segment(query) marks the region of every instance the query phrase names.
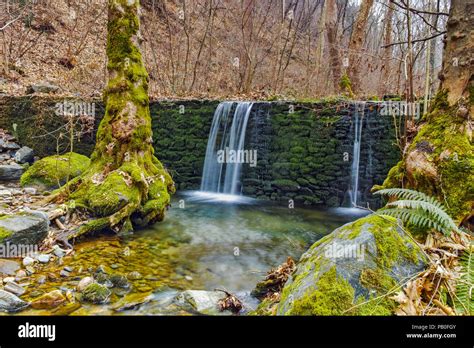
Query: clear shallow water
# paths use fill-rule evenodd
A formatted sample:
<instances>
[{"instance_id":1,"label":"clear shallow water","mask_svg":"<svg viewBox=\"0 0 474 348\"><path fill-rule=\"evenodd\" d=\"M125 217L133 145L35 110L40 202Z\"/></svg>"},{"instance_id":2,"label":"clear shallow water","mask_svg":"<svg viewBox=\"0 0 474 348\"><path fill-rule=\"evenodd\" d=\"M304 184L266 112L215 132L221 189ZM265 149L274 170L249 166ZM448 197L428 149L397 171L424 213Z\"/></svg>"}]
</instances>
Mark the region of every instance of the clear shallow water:
<instances>
[{"instance_id":1,"label":"clear shallow water","mask_svg":"<svg viewBox=\"0 0 474 348\"><path fill-rule=\"evenodd\" d=\"M164 222L156 224L151 228L141 232L135 238L147 238L159 240L172 240L180 242L174 257L186 260L192 277L205 289L212 289L222 286L230 291L250 291L269 269L283 263L289 255L297 260L310 245L331 231L347 222L354 220L365 212L355 209L340 208L325 210L316 210L297 207L292 209L244 197L195 192L183 192L174 199L172 207L169 211ZM233 196L237 201L231 199Z\"/></svg>"},{"instance_id":2,"label":"clear shallow water","mask_svg":"<svg viewBox=\"0 0 474 348\"><path fill-rule=\"evenodd\" d=\"M62 307L57 311L30 309L20 313L44 315L55 314L89 315L142 314L187 314L167 310L171 298L180 290L212 290L216 288L225 289L245 299L258 282L264 277L267 271L283 262L290 256L297 260L310 245L336 228L363 215L364 211L352 208L342 208L319 210L296 207L292 209L249 198L188 191L173 196L172 204L163 222L125 237L94 238L76 245L74 255L66 257L61 265L53 262L41 267L32 277L24 299L31 300L43 293L60 288L74 290L79 280L90 275L101 265L109 274L128 275L132 272L140 272L139 279L130 280L132 290L126 291L113 289L109 304L101 305L84 304L70 312ZM152 299L137 310L114 311L116 304L129 303L145 297ZM61 278L59 273L66 265L74 269L69 278ZM39 285L38 278L46 274L49 280Z\"/></svg>"}]
</instances>

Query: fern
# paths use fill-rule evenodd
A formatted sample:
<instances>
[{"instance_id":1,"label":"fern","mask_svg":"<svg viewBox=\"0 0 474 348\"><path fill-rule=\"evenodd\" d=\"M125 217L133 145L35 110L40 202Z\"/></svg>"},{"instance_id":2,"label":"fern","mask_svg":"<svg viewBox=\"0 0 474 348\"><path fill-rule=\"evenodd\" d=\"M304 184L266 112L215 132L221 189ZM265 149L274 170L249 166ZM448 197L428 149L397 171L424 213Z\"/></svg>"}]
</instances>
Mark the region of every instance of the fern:
<instances>
[{"instance_id":1,"label":"fern","mask_svg":"<svg viewBox=\"0 0 474 348\"><path fill-rule=\"evenodd\" d=\"M460 258L461 273L461 277L457 283L455 300L454 302L456 311L461 314L474 315L474 256L472 252L472 246L471 249L464 251Z\"/></svg>"},{"instance_id":2,"label":"fern","mask_svg":"<svg viewBox=\"0 0 474 348\"><path fill-rule=\"evenodd\" d=\"M382 214L393 216L420 228L432 228L448 236L453 231L459 231L457 226L451 217L447 214L443 205L433 197L431 197L423 193L407 189L393 188L378 191L375 194L398 197L399 200L387 203L387 208L381 210Z\"/></svg>"}]
</instances>

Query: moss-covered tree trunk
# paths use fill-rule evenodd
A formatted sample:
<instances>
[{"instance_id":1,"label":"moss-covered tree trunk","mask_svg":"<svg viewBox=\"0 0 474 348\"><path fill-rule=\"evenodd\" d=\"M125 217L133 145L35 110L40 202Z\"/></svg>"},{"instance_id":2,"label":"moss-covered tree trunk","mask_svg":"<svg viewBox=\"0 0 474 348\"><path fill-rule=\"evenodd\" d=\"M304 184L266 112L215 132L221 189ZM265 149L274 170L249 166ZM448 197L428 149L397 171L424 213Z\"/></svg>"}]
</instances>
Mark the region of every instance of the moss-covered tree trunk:
<instances>
[{"instance_id":1,"label":"moss-covered tree trunk","mask_svg":"<svg viewBox=\"0 0 474 348\"><path fill-rule=\"evenodd\" d=\"M443 56L443 67L440 77L441 82L440 89L433 103L430 111L422 121L416 136L406 150L401 161L390 172L383 185L385 187L402 187L412 188L440 198L446 205L450 214L460 223L473 228L474 186L474 149L472 141L472 118L474 103L474 64L472 34L472 28L474 0L452 0L448 23Z\"/></svg>"},{"instance_id":2,"label":"moss-covered tree trunk","mask_svg":"<svg viewBox=\"0 0 474 348\"><path fill-rule=\"evenodd\" d=\"M172 179L154 155L148 93L148 77L139 48L140 35L139 30L139 0L108 0L108 21L107 56L108 82L104 92L105 114L98 129L95 148L91 157L91 165L82 175L74 179L59 191L56 197L67 202L70 207L83 207L99 218L82 226L73 236L90 231L111 228L117 231L127 231L138 225L146 225L163 219L165 210L169 204L170 194L174 192L174 185Z\"/></svg>"}]
</instances>

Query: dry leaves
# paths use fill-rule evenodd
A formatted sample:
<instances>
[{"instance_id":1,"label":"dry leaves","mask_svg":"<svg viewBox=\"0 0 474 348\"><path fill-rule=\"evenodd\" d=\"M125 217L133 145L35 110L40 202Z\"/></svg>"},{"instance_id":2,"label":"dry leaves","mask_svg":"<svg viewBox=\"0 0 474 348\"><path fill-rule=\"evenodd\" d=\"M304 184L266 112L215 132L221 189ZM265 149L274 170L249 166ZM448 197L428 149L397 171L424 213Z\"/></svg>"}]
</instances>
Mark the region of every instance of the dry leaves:
<instances>
[{"instance_id":1,"label":"dry leaves","mask_svg":"<svg viewBox=\"0 0 474 348\"><path fill-rule=\"evenodd\" d=\"M460 278L459 256L459 252L463 251L470 245L472 237L465 233L458 233L454 232L448 237L436 232L428 234L423 248L430 260L428 268L414 279L409 280L403 289L399 291L391 298L396 301L399 305L395 312L398 315L456 315L454 309L446 302L444 294L448 293L452 299L455 294L456 281Z\"/></svg>"}]
</instances>

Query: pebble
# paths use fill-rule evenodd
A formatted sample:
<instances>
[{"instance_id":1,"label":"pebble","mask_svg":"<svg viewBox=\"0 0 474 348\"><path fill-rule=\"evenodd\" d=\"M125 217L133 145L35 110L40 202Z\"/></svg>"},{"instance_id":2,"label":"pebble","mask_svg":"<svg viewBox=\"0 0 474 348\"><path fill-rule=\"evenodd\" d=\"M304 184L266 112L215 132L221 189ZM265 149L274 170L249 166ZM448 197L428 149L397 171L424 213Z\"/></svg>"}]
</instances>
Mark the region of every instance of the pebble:
<instances>
[{"instance_id":1,"label":"pebble","mask_svg":"<svg viewBox=\"0 0 474 348\"><path fill-rule=\"evenodd\" d=\"M60 271L60 276L63 277L69 277L70 273L70 272L64 269Z\"/></svg>"},{"instance_id":2,"label":"pebble","mask_svg":"<svg viewBox=\"0 0 474 348\"><path fill-rule=\"evenodd\" d=\"M24 266L28 266L32 265L35 261L34 259L28 256L23 259L23 264Z\"/></svg>"},{"instance_id":3,"label":"pebble","mask_svg":"<svg viewBox=\"0 0 474 348\"><path fill-rule=\"evenodd\" d=\"M3 281L4 283L13 282L15 281L15 278L13 277L7 277L3 279Z\"/></svg>"},{"instance_id":4,"label":"pebble","mask_svg":"<svg viewBox=\"0 0 474 348\"><path fill-rule=\"evenodd\" d=\"M19 270L16 274L16 278L14 279L19 280L20 280L27 277L27 274L25 270Z\"/></svg>"},{"instance_id":5,"label":"pebble","mask_svg":"<svg viewBox=\"0 0 474 348\"><path fill-rule=\"evenodd\" d=\"M138 280L142 278L142 276L139 272L135 271L131 272L127 275L128 280L129 279L132 280Z\"/></svg>"},{"instance_id":6,"label":"pebble","mask_svg":"<svg viewBox=\"0 0 474 348\"><path fill-rule=\"evenodd\" d=\"M24 187L24 192L27 194L32 195L36 195L37 191L35 188L31 187L26 187L25 189Z\"/></svg>"},{"instance_id":7,"label":"pebble","mask_svg":"<svg viewBox=\"0 0 474 348\"><path fill-rule=\"evenodd\" d=\"M42 263L48 263L50 260L51 256L48 254L41 254L37 256L37 260Z\"/></svg>"},{"instance_id":8,"label":"pebble","mask_svg":"<svg viewBox=\"0 0 474 348\"><path fill-rule=\"evenodd\" d=\"M5 284L4 289L4 290L9 292L15 295L19 296L23 295L26 291L22 286L14 282L9 282Z\"/></svg>"},{"instance_id":9,"label":"pebble","mask_svg":"<svg viewBox=\"0 0 474 348\"><path fill-rule=\"evenodd\" d=\"M34 268L34 267L31 266L27 266L26 269L27 274L30 275L34 274L36 272Z\"/></svg>"},{"instance_id":10,"label":"pebble","mask_svg":"<svg viewBox=\"0 0 474 348\"><path fill-rule=\"evenodd\" d=\"M39 284L43 284L45 283L47 278L45 277L47 276L42 275L37 278L37 283Z\"/></svg>"},{"instance_id":11,"label":"pebble","mask_svg":"<svg viewBox=\"0 0 474 348\"><path fill-rule=\"evenodd\" d=\"M80 292L82 292L88 285L93 283L94 281L95 280L91 277L86 277L82 279L77 286L77 290Z\"/></svg>"},{"instance_id":12,"label":"pebble","mask_svg":"<svg viewBox=\"0 0 474 348\"><path fill-rule=\"evenodd\" d=\"M53 247L53 251L54 255L60 258L64 256L65 256L66 253L65 250L61 249L58 245L56 245Z\"/></svg>"},{"instance_id":13,"label":"pebble","mask_svg":"<svg viewBox=\"0 0 474 348\"><path fill-rule=\"evenodd\" d=\"M194 280L193 279L191 276L187 275L185 277L186 280L190 281Z\"/></svg>"}]
</instances>

